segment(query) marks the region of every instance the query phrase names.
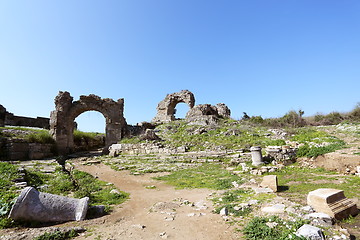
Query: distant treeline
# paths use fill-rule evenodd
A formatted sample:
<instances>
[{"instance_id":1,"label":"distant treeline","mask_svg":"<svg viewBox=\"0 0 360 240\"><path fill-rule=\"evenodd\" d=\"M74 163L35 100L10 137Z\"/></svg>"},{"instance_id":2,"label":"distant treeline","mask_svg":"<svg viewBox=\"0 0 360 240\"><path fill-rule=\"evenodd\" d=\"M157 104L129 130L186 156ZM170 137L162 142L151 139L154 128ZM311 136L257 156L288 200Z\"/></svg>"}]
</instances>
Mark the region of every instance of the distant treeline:
<instances>
[{"instance_id":1,"label":"distant treeline","mask_svg":"<svg viewBox=\"0 0 360 240\"><path fill-rule=\"evenodd\" d=\"M351 112L344 113L336 112L332 112L328 114L322 114L318 113L313 116L307 117L303 117L304 111L300 110L296 111L292 110L288 112L284 116L277 118L263 118L260 116L249 116L245 111L241 120L255 124L271 127L277 128L290 127L317 126L322 125L335 125L344 122L360 122L360 103L358 103Z\"/></svg>"}]
</instances>

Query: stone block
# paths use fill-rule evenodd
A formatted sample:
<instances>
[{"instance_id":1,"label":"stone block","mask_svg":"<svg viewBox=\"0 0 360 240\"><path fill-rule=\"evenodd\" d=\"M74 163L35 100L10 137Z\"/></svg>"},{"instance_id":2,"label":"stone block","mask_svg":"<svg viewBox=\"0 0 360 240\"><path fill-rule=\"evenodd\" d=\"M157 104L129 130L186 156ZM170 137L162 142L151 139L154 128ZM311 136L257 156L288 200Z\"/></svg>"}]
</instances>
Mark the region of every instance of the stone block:
<instances>
[{"instance_id":1,"label":"stone block","mask_svg":"<svg viewBox=\"0 0 360 240\"><path fill-rule=\"evenodd\" d=\"M341 220L348 217L350 215L357 215L358 211L356 204L351 200L346 198L343 190L323 188L322 189L318 189L310 192L307 197L307 204L313 207L316 212L320 212L325 213L334 218L338 220Z\"/></svg>"},{"instance_id":2,"label":"stone block","mask_svg":"<svg viewBox=\"0 0 360 240\"><path fill-rule=\"evenodd\" d=\"M260 187L262 187L266 188L266 187L270 188L273 192L277 192L278 188L278 183L277 176L275 175L267 175L263 177L263 181L261 182Z\"/></svg>"},{"instance_id":3,"label":"stone block","mask_svg":"<svg viewBox=\"0 0 360 240\"><path fill-rule=\"evenodd\" d=\"M305 237L306 239L315 240L325 240L324 234L323 233L321 229L317 227L311 225L305 224L297 230L296 235L300 237Z\"/></svg>"}]
</instances>

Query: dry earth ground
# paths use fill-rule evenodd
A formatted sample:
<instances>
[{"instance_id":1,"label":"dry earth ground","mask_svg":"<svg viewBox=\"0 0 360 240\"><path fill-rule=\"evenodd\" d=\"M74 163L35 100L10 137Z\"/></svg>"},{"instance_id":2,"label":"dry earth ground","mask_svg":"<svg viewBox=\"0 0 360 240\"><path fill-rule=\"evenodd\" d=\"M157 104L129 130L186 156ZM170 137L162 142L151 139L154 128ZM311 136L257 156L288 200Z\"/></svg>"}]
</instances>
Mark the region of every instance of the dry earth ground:
<instances>
[{"instance_id":1,"label":"dry earth ground","mask_svg":"<svg viewBox=\"0 0 360 240\"><path fill-rule=\"evenodd\" d=\"M87 232L76 239L171 239L215 239L240 239L232 227L224 222L220 215L211 213L212 209L211 202L206 199L213 192L207 189L177 190L173 187L150 178L160 174L147 174L138 176L130 175L128 171L122 171L118 172L105 165L101 164L88 166L77 164L77 169L84 171L96 176L101 180L112 183L120 190L130 193L130 199L114 210L113 214L98 219L88 220L80 224L89 227L91 233ZM182 204L185 200L196 204L194 206ZM148 189L145 187L153 185L157 187L154 189Z\"/></svg>"}]
</instances>

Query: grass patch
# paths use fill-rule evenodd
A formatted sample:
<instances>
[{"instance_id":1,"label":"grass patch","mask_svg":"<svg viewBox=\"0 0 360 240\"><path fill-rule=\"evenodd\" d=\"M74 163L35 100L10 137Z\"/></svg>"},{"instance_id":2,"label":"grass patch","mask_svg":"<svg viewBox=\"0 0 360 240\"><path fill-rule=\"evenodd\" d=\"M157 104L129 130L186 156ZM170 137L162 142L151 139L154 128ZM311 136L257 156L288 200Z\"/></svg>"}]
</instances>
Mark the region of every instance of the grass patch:
<instances>
[{"instance_id":1,"label":"grass patch","mask_svg":"<svg viewBox=\"0 0 360 240\"><path fill-rule=\"evenodd\" d=\"M53 144L56 142L50 134L48 130L40 130L35 132L28 134L30 135L26 135L25 140L26 140L31 143L36 143L49 144Z\"/></svg>"},{"instance_id":2,"label":"grass patch","mask_svg":"<svg viewBox=\"0 0 360 240\"><path fill-rule=\"evenodd\" d=\"M53 144L56 142L50 134L49 130L43 129L30 128L20 127L0 127L0 136L4 136L5 137L23 139L28 142L33 143ZM13 131L5 131L7 130L15 130Z\"/></svg>"},{"instance_id":3,"label":"grass patch","mask_svg":"<svg viewBox=\"0 0 360 240\"><path fill-rule=\"evenodd\" d=\"M153 178L157 180L162 180L169 184L176 186L178 189L191 188L206 188L219 190L222 189L228 189L232 187L232 182L235 181L239 184L243 181L239 177L228 172L227 170L223 169L221 165L217 164L202 164L204 165L195 168L187 169L176 171L169 175Z\"/></svg>"},{"instance_id":4,"label":"grass patch","mask_svg":"<svg viewBox=\"0 0 360 240\"><path fill-rule=\"evenodd\" d=\"M47 232L33 239L34 240L66 240L71 239L78 236L79 235L76 231L72 229L72 230L65 232L59 231L59 230L52 232Z\"/></svg>"},{"instance_id":5,"label":"grass patch","mask_svg":"<svg viewBox=\"0 0 360 240\"><path fill-rule=\"evenodd\" d=\"M324 154L336 151L345 147L345 142L341 141L342 142L335 143L325 146L316 147L314 146L310 146L307 144L304 145L298 148L298 150L296 154L297 157L309 157L307 158L313 157L317 157Z\"/></svg>"},{"instance_id":6,"label":"grass patch","mask_svg":"<svg viewBox=\"0 0 360 240\"><path fill-rule=\"evenodd\" d=\"M308 168L304 168L294 165L292 166L288 166L276 172L277 178L278 176L279 186L284 186L288 187L280 194L285 194L294 197L294 200L298 201L305 200L308 193L311 191L321 188L332 188L339 189L344 191L346 196L350 198L360 198L360 191L354 191L354 189L360 189L360 178L356 176L346 175L347 176L339 175L338 173L325 170L322 168L316 168L312 169Z\"/></svg>"}]
</instances>

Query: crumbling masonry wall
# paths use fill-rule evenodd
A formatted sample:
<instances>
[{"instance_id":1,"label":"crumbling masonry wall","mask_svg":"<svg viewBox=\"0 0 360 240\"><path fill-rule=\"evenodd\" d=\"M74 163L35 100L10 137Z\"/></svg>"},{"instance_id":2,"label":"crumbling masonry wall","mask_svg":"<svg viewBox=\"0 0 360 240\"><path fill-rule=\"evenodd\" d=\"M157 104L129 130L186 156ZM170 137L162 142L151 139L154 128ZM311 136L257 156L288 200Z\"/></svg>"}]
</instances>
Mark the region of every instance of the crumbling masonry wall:
<instances>
[{"instance_id":1,"label":"crumbling masonry wall","mask_svg":"<svg viewBox=\"0 0 360 240\"><path fill-rule=\"evenodd\" d=\"M50 127L50 119L48 118L40 117L34 118L19 116L14 115L14 114L7 111L6 108L1 105L0 106L0 127L2 127L6 125L17 126L35 127L40 128L49 129Z\"/></svg>"},{"instance_id":2,"label":"crumbling masonry wall","mask_svg":"<svg viewBox=\"0 0 360 240\"><path fill-rule=\"evenodd\" d=\"M51 112L50 119L50 132L55 140L56 141L57 149L59 154L67 154L73 152L74 148L73 130L75 126L74 119L84 112L89 111L98 111L104 115L106 122L106 128L105 151L112 144L116 143L125 135L127 123L123 115L124 105L124 99L119 99L116 101L108 98L102 99L95 95L91 94L88 96L80 96L80 100L75 102L69 92L60 92L55 98L55 110Z\"/></svg>"}]
</instances>

